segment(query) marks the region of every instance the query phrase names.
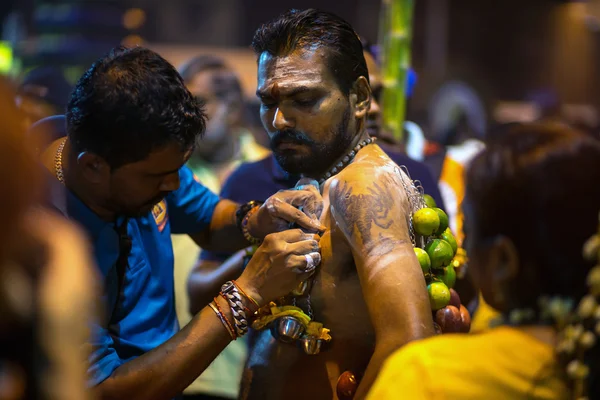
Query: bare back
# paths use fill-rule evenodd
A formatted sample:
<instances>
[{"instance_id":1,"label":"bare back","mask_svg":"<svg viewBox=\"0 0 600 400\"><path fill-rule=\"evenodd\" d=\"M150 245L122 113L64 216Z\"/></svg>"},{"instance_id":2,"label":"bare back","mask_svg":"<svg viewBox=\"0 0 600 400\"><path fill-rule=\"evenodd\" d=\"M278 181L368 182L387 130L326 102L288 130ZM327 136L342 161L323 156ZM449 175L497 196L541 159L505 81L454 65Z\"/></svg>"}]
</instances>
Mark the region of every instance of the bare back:
<instances>
[{"instance_id":1,"label":"bare back","mask_svg":"<svg viewBox=\"0 0 600 400\"><path fill-rule=\"evenodd\" d=\"M346 222L351 220L364 225L360 230L368 236L372 226L376 225L385 230L393 224L400 224L408 236L408 204L398 168L379 147L371 145L361 150L353 162L339 174L325 183L323 190L325 205L321 221L328 229L321 238L322 261L313 283L310 301L315 320L323 323L325 327L331 330L332 341L319 355L307 355L297 346L280 342L274 339L268 329L256 333L242 384L242 399L336 399L336 384L339 376L345 371L351 371L359 376L365 371L373 355L376 345L376 334L364 293L364 276L357 272L357 253L364 251L378 253L382 247L397 246L412 247L410 243L391 242L380 234L376 237L368 238L363 236L359 244L347 238L353 227ZM353 196L354 187L364 186L364 178L369 179L369 191ZM302 300L297 304L306 310L306 302ZM379 256L386 257L385 250ZM425 285L421 276L423 290Z\"/></svg>"}]
</instances>

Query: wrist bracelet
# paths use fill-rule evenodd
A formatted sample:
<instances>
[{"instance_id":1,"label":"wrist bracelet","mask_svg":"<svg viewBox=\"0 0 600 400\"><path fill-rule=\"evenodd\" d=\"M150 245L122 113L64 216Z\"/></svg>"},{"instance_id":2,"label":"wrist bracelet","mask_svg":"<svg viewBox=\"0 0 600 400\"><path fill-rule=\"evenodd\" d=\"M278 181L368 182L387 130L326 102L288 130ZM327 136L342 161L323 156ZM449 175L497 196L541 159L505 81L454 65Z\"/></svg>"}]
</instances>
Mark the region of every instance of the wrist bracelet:
<instances>
[{"instance_id":1,"label":"wrist bracelet","mask_svg":"<svg viewBox=\"0 0 600 400\"><path fill-rule=\"evenodd\" d=\"M261 308L258 302L253 298L246 293L238 284L235 280L230 281L232 282L241 294L245 297L252 303L256 306L256 310L252 311L255 312L256 312Z\"/></svg>"},{"instance_id":2,"label":"wrist bracelet","mask_svg":"<svg viewBox=\"0 0 600 400\"><path fill-rule=\"evenodd\" d=\"M233 315L233 326L236 332L237 337L241 337L245 335L248 331L248 321L246 317L246 312L242 302L241 303L241 298L236 298L231 294L220 293L221 296L228 302Z\"/></svg>"},{"instance_id":3,"label":"wrist bracelet","mask_svg":"<svg viewBox=\"0 0 600 400\"><path fill-rule=\"evenodd\" d=\"M238 229L242 230L242 222L247 213L255 207L257 206L261 206L262 204L263 203L255 200L251 200L251 201L241 205L236 212L235 217L236 215L236 224L238 228Z\"/></svg>"},{"instance_id":4,"label":"wrist bracelet","mask_svg":"<svg viewBox=\"0 0 600 400\"><path fill-rule=\"evenodd\" d=\"M235 333L232 329L229 322L226 317L222 312L215 299L213 302L209 303L210 308L213 310L224 326L229 335L231 336L232 340L236 340L237 337L236 337Z\"/></svg>"},{"instance_id":5,"label":"wrist bracelet","mask_svg":"<svg viewBox=\"0 0 600 400\"><path fill-rule=\"evenodd\" d=\"M234 325L237 335L241 337L248 332L248 321L244 305L243 304L241 296L236 286L230 281L222 285L222 290L220 294L228 303L231 309L233 315Z\"/></svg>"},{"instance_id":6,"label":"wrist bracelet","mask_svg":"<svg viewBox=\"0 0 600 400\"><path fill-rule=\"evenodd\" d=\"M248 226L249 218L259 210L260 206L257 205L247 212L244 217L241 224L241 230L244 237L247 241L253 245L257 245L261 243L263 241L262 240L255 237L250 234L248 230Z\"/></svg>"}]
</instances>

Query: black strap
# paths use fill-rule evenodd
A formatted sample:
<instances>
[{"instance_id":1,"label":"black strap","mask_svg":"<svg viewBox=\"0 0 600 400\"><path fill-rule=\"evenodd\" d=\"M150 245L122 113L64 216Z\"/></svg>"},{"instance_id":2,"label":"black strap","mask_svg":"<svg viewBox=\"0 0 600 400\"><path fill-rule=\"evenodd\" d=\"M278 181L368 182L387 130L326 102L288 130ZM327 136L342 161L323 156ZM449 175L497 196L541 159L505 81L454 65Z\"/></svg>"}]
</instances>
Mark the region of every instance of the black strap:
<instances>
[{"instance_id":1,"label":"black strap","mask_svg":"<svg viewBox=\"0 0 600 400\"><path fill-rule=\"evenodd\" d=\"M120 226L116 227L116 231L119 239L119 255L115 265L118 280L117 293L117 297L115 301L113 309L110 315L109 321L112 321L113 317L114 317L119 304L124 283L125 272L128 266L128 259L132 246L132 240L127 234L128 219L126 217Z\"/></svg>"}]
</instances>

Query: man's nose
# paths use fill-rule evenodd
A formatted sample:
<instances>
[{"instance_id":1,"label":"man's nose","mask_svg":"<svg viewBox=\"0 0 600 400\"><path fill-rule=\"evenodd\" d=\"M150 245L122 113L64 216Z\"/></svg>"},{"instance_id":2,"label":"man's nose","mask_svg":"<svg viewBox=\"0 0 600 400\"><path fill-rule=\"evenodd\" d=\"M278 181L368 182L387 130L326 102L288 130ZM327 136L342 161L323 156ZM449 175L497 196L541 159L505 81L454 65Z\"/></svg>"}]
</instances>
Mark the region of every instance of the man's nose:
<instances>
[{"instance_id":1,"label":"man's nose","mask_svg":"<svg viewBox=\"0 0 600 400\"><path fill-rule=\"evenodd\" d=\"M282 110L278 107L275 112L274 118L272 123L274 128L281 131L286 129L290 129L294 127L294 125L293 120L284 114Z\"/></svg>"}]
</instances>

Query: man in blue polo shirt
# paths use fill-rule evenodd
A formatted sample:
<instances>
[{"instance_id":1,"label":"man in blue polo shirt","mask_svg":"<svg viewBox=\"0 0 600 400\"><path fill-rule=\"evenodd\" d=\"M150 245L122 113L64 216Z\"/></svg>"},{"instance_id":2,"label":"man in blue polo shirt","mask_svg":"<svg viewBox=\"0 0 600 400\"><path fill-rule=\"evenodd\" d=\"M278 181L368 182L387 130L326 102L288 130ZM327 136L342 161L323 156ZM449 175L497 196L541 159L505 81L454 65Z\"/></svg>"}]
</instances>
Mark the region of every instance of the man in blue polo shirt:
<instances>
[{"instance_id":1,"label":"man in blue polo shirt","mask_svg":"<svg viewBox=\"0 0 600 400\"><path fill-rule=\"evenodd\" d=\"M320 261L318 235L305 233L297 229L281 232L294 222L315 233L323 227L296 208L301 206L318 214L322 199L316 191L310 189L277 193L262 205L251 202L242 206L216 196L197 181L185 164L205 126L205 118L200 105L189 92L173 66L151 50L117 48L96 62L79 80L68 105L66 117L66 137L57 139L41 150L40 159L54 178L50 178L50 185L63 185L67 190L51 192L61 194L52 199L52 206L85 228L93 245L97 266L104 280L105 322L92 323L93 338L90 348L89 381L101 398L130 399L162 399L174 397L193 381L231 340L244 334L245 312L289 292L308 276ZM174 305L171 233L187 233L203 248L219 251L234 251L264 239L254 259L236 283L223 288L224 295L216 299L179 332ZM242 305L231 304L230 295L237 295Z\"/></svg>"}]
</instances>

